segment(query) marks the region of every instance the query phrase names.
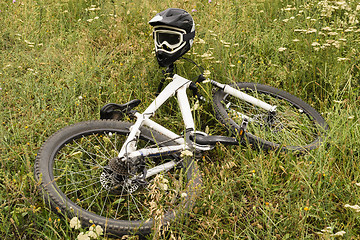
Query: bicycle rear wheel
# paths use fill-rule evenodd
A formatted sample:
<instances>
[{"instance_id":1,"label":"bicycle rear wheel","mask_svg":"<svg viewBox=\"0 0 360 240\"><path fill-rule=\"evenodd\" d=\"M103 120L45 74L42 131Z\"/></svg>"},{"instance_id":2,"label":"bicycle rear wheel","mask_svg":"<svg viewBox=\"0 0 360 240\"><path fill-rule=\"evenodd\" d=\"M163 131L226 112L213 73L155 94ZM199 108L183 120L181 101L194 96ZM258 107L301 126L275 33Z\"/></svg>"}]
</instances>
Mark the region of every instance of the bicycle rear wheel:
<instances>
[{"instance_id":1,"label":"bicycle rear wheel","mask_svg":"<svg viewBox=\"0 0 360 240\"><path fill-rule=\"evenodd\" d=\"M150 158L144 158L139 167L149 169L172 160L177 163L177 167L165 172L161 172L145 181L134 181L134 176L123 174L118 174L112 171L108 165L110 160L116 158L123 143L129 133L130 123L111 120L98 120L96 121L82 122L62 129L49 138L40 149L35 162L35 177L41 184L41 188L46 199L63 215L71 218L77 216L81 221L82 225L88 226L93 224L102 226L106 234L114 234L119 236L127 234L149 234L155 224L162 225L167 224L180 214L190 210L200 189L201 177L197 165L191 160L181 159L178 155L161 156ZM161 146L175 143L157 132L153 132L143 127L138 142L139 148L145 148L150 145Z\"/></svg>"},{"instance_id":2,"label":"bicycle rear wheel","mask_svg":"<svg viewBox=\"0 0 360 240\"><path fill-rule=\"evenodd\" d=\"M224 124L230 127L231 131L236 134L239 130L244 118L247 118L249 123L245 135L245 140L251 144L256 145L266 150L275 149L283 149L300 152L310 150L318 147L322 142L328 127L322 116L311 106L300 99L284 91L268 86L260 84L242 82L229 85L269 104L277 107L276 116L270 116L268 111L265 110L228 94L221 90L216 91L213 96L214 107L217 118Z\"/></svg>"}]
</instances>

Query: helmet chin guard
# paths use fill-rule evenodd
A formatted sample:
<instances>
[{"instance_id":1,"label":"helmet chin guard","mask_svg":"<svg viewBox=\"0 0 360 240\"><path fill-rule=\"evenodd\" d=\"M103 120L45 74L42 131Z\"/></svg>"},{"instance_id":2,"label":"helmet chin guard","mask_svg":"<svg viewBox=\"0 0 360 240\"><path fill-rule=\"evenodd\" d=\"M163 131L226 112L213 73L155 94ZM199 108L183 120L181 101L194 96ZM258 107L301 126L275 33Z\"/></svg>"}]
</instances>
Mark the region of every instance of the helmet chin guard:
<instances>
[{"instance_id":1,"label":"helmet chin guard","mask_svg":"<svg viewBox=\"0 0 360 240\"><path fill-rule=\"evenodd\" d=\"M167 67L174 63L178 59L183 55L191 48L195 34L195 25L193 19L189 13L184 10L175 8L170 8L157 14L154 18L149 21L149 24L154 27L153 34L156 56L158 62L161 67Z\"/></svg>"}]
</instances>

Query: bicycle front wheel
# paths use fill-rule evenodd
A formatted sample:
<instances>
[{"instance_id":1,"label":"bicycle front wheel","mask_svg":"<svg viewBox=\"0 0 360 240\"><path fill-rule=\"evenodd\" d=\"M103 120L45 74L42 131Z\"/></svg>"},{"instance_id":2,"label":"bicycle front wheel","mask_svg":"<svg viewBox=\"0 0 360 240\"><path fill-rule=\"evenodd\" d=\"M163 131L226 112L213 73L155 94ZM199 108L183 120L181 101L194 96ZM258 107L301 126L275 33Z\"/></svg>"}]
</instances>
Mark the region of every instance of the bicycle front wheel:
<instances>
[{"instance_id":1,"label":"bicycle front wheel","mask_svg":"<svg viewBox=\"0 0 360 240\"><path fill-rule=\"evenodd\" d=\"M322 116L311 106L300 99L284 91L268 86L260 84L242 82L229 85L251 96L277 107L275 116L270 116L268 111L253 105L245 101L226 93L222 90L216 91L213 96L214 107L217 118L224 124L230 127L231 131L236 134L239 130L244 118L247 118L248 124L244 139L251 144L256 145L266 150L275 149L284 149L301 152L317 148L323 140L326 131L328 127Z\"/></svg>"},{"instance_id":2,"label":"bicycle front wheel","mask_svg":"<svg viewBox=\"0 0 360 240\"><path fill-rule=\"evenodd\" d=\"M79 123L62 129L49 138L40 149L35 162L35 177L40 183L45 197L57 211L68 217L78 217L83 225L88 226L93 224L101 226L107 234L123 235L128 234L146 234L150 233L154 225L166 225L177 216L191 208L195 197L200 189L201 179L197 165L191 160L181 159L178 155L160 156L142 159L140 169L150 169L170 161L175 161L177 165L173 169L161 172L142 181L135 181L136 176L130 176L126 174L118 174L112 171L108 164L110 160L116 158L122 145L130 131L131 123L109 120L98 120ZM143 127L138 142L138 147L142 148L167 145L175 143L160 134Z\"/></svg>"}]
</instances>

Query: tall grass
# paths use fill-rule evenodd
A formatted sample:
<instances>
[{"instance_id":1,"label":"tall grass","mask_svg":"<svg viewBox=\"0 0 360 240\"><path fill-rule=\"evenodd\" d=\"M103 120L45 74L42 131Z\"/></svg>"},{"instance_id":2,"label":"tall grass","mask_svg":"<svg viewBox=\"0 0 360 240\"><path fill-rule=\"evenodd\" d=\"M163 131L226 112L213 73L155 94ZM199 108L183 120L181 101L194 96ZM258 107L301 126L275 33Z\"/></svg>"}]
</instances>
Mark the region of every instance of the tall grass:
<instances>
[{"instance_id":1,"label":"tall grass","mask_svg":"<svg viewBox=\"0 0 360 240\"><path fill-rule=\"evenodd\" d=\"M209 71L211 77L221 82L244 81L260 82L286 90L310 103L325 117L331 127L326 145L304 156L294 156L288 153L265 153L245 147L225 147L220 145L205 155L200 164L204 175L204 190L194 210L186 221L172 224L168 233L175 239L295 239L330 239L332 234L345 230L345 239L359 238L359 213L344 204L355 205L359 203L360 189L356 183L360 182L359 168L360 136L359 116L360 52L360 5L355 1L258 1L254 0L212 1L166 1L70 0L65 1L51 0L7 0L0 3L0 107L0 155L0 215L1 223L0 230L3 239L75 239L80 232L69 227L68 219L60 218L44 204L33 177L33 164L37 151L46 138L62 127L80 121L99 118L99 109L107 102L125 102L137 98L142 100L139 111L144 110L154 96L161 73L154 58L151 28L147 23L156 13L169 7L179 7L191 12L197 25L195 45L187 55ZM225 130L213 117L210 104L199 109L198 128L203 130L208 127L210 132L219 134ZM174 130L182 130L176 104L173 100L157 117L160 122ZM196 76L196 70L187 62L178 61L177 73L190 78ZM210 86L203 86L202 95L211 96Z\"/></svg>"}]
</instances>

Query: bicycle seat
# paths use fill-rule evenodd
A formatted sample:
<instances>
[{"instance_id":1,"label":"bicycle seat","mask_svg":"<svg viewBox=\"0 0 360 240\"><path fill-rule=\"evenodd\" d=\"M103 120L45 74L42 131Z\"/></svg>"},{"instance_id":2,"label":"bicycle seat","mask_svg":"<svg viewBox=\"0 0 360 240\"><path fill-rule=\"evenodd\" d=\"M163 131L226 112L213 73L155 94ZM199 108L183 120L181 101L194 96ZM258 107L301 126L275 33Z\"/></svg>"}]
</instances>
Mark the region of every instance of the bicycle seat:
<instances>
[{"instance_id":1,"label":"bicycle seat","mask_svg":"<svg viewBox=\"0 0 360 240\"><path fill-rule=\"evenodd\" d=\"M110 103L103 106L100 111L100 118L103 119L111 119L120 120L124 118L124 116L132 112L130 111L141 103L141 100L137 99L135 99L123 104Z\"/></svg>"}]
</instances>

